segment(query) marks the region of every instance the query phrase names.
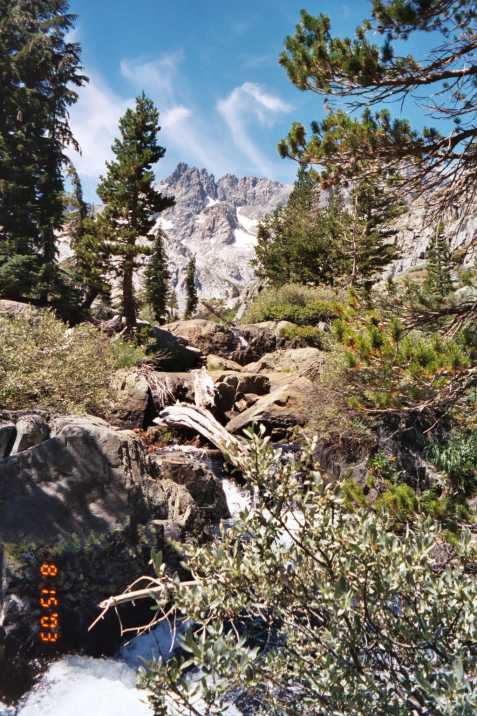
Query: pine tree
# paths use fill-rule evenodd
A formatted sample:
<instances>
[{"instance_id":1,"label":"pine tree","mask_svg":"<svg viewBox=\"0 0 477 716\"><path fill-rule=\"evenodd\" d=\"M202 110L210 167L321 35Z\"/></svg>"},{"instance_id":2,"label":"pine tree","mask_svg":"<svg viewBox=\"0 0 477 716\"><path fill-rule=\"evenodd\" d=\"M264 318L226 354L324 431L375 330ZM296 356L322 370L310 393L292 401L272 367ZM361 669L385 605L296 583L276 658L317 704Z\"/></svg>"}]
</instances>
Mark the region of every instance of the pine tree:
<instances>
[{"instance_id":1,"label":"pine tree","mask_svg":"<svg viewBox=\"0 0 477 716\"><path fill-rule=\"evenodd\" d=\"M152 239L151 232L158 213L172 206L174 202L173 197L165 197L155 189L152 166L164 156L166 150L157 143L157 136L160 129L158 124L159 114L152 101L143 94L136 99L135 109L128 109L119 122L121 138L115 140L112 149L116 160L107 163L107 172L105 177L101 177L97 191L105 206L103 217L108 240L113 254L119 257L117 269L122 285L122 299L123 311L126 321L127 332L131 334L136 324L136 305L133 281L134 271L139 265L140 258L151 254L151 250L145 243L144 239Z\"/></svg>"},{"instance_id":2,"label":"pine tree","mask_svg":"<svg viewBox=\"0 0 477 716\"><path fill-rule=\"evenodd\" d=\"M61 300L68 289L57 266L55 232L61 227L63 215L63 180L62 169L65 159L64 150L69 143L76 146L69 126L68 109L78 99L74 88L83 85L86 80L80 73L80 45L66 41L66 36L74 24L75 16L68 13L68 0L0 0L0 77L2 97L0 110L0 295L10 298L31 300L37 303L54 303Z\"/></svg>"},{"instance_id":3,"label":"pine tree","mask_svg":"<svg viewBox=\"0 0 477 716\"><path fill-rule=\"evenodd\" d=\"M367 179L356 184L351 191L349 210L341 214L339 241L342 247L340 253L345 271L345 279L349 279L351 285L357 288L369 290L375 282L381 278L383 270L400 255L395 241L397 230L393 224L394 220L402 213L404 205L392 192L386 191L378 182Z\"/></svg>"},{"instance_id":4,"label":"pine tree","mask_svg":"<svg viewBox=\"0 0 477 716\"><path fill-rule=\"evenodd\" d=\"M399 189L412 195L425 195L427 208L435 213L458 209L466 213L472 205L475 190L477 126L474 108L477 41L477 8L474 0L372 0L370 18L363 18L352 37L335 36L329 17L323 14L315 16L303 10L294 34L288 37L279 61L296 87L330 98L341 98L353 114L347 115L343 110L330 112L325 122L312 122L310 135L299 122L293 125L287 139L279 144L282 155L321 166L327 158L329 179L364 177L400 166L402 174ZM409 122L402 118L392 119L389 112L380 108L387 102L397 107L414 103L434 123L441 118L445 134L428 127L414 131ZM402 42L412 38L416 48L423 48L418 57ZM356 112L360 108L364 110L362 118L358 118Z\"/></svg>"},{"instance_id":5,"label":"pine tree","mask_svg":"<svg viewBox=\"0 0 477 716\"><path fill-rule=\"evenodd\" d=\"M427 275L425 284L425 288L431 293L441 299L448 295L453 290L452 274L452 259L449 244L444 232L444 225L440 223L434 233L427 251Z\"/></svg>"},{"instance_id":6,"label":"pine tree","mask_svg":"<svg viewBox=\"0 0 477 716\"><path fill-rule=\"evenodd\" d=\"M167 265L167 256L164 247L162 234L158 230L154 243L153 251L149 259L145 275L145 283L146 297L153 310L154 316L159 323L165 322L169 300L170 290L169 284L170 276Z\"/></svg>"},{"instance_id":7,"label":"pine tree","mask_svg":"<svg viewBox=\"0 0 477 716\"><path fill-rule=\"evenodd\" d=\"M109 300L110 292L109 274L111 270L111 254L109 244L105 239L101 216L96 214L94 205L88 204L83 197L81 182L74 166L70 164L68 171L73 188L72 194L66 196L67 210L64 222L71 237L71 247L73 251L72 272L72 277L76 285L82 293L82 309L87 312L95 299L99 296Z\"/></svg>"},{"instance_id":8,"label":"pine tree","mask_svg":"<svg viewBox=\"0 0 477 716\"><path fill-rule=\"evenodd\" d=\"M256 249L255 264L258 275L272 285L279 286L289 283L303 283L314 285L325 283L332 284L336 275L336 257L335 253L337 228L336 215L341 206L337 196L332 195L327 206L320 206L319 188L315 173L300 167L295 185L286 206L277 209L263 219L259 224Z\"/></svg>"},{"instance_id":9,"label":"pine tree","mask_svg":"<svg viewBox=\"0 0 477 716\"><path fill-rule=\"evenodd\" d=\"M380 276L383 270L398 254L394 240L397 231L393 226L394 219L403 211L403 204L389 189L391 182L387 183L387 191L375 180L369 179L360 182L348 192L347 198L339 188L330 189L320 203L319 180L317 173L301 169L293 191L286 206L276 210L262 221L259 226L255 263L258 275L275 287L290 283L302 283L310 285L349 283L358 288L369 288Z\"/></svg>"},{"instance_id":10,"label":"pine tree","mask_svg":"<svg viewBox=\"0 0 477 716\"><path fill-rule=\"evenodd\" d=\"M184 316L184 319L190 319L194 314L197 308L198 302L198 298L196 286L196 262L195 257L191 257L187 267L186 286L186 291L187 299L186 308Z\"/></svg>"}]
</instances>

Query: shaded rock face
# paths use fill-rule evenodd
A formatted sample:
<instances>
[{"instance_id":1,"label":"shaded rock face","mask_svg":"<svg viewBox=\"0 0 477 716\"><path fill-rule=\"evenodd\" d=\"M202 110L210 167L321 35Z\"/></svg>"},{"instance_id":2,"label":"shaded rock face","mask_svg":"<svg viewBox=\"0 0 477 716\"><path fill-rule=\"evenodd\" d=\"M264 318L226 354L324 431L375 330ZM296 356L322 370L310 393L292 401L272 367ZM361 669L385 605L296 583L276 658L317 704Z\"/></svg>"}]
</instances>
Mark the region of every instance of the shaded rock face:
<instances>
[{"instance_id":1,"label":"shaded rock face","mask_svg":"<svg viewBox=\"0 0 477 716\"><path fill-rule=\"evenodd\" d=\"M145 376L140 370L134 368L132 369L122 369L115 374L111 382L111 386L113 405L111 412L110 419L113 424L128 429L145 427L145 422L150 400L150 394L149 385Z\"/></svg>"},{"instance_id":2,"label":"shaded rock face","mask_svg":"<svg viewBox=\"0 0 477 716\"><path fill-rule=\"evenodd\" d=\"M44 416L37 414L21 416L16 423L16 439L11 451L12 455L23 451L31 447L38 445L49 438L50 432L49 426Z\"/></svg>"},{"instance_id":3,"label":"shaded rock face","mask_svg":"<svg viewBox=\"0 0 477 716\"><path fill-rule=\"evenodd\" d=\"M17 542L20 535L22 539L44 542L68 536L72 533L85 534L91 531L100 532L110 531L128 524L131 516L138 521L144 512L140 491L140 482L145 473L143 449L134 433L116 430L98 418L86 417L67 417L54 419L51 424L51 437L37 445L9 457L0 464L0 541Z\"/></svg>"},{"instance_id":4,"label":"shaded rock face","mask_svg":"<svg viewBox=\"0 0 477 716\"><path fill-rule=\"evenodd\" d=\"M186 452L182 453L172 449L164 449L149 457L149 471L152 476L161 480L150 480L146 486L146 494L151 490L153 495L160 489L163 493L169 507L168 519L177 524L181 530L185 529L190 532L201 533L213 524L230 517L221 481L192 455Z\"/></svg>"},{"instance_id":5,"label":"shaded rock face","mask_svg":"<svg viewBox=\"0 0 477 716\"><path fill-rule=\"evenodd\" d=\"M221 298L232 304L254 279L254 270L251 264L254 252L258 222L265 214L286 203L292 187L263 178L252 177L238 178L232 175L227 175L218 180L206 171L180 163L172 174L159 185L160 190L175 197L176 205L161 214L157 225L166 233L166 244L173 285L177 293L181 310L185 304L185 284L186 266L191 256L196 256L198 287L199 296Z\"/></svg>"},{"instance_id":6,"label":"shaded rock face","mask_svg":"<svg viewBox=\"0 0 477 716\"><path fill-rule=\"evenodd\" d=\"M12 449L15 442L16 434L16 428L15 423L3 420L0 423L0 459L2 459L8 455L9 455Z\"/></svg>"}]
</instances>

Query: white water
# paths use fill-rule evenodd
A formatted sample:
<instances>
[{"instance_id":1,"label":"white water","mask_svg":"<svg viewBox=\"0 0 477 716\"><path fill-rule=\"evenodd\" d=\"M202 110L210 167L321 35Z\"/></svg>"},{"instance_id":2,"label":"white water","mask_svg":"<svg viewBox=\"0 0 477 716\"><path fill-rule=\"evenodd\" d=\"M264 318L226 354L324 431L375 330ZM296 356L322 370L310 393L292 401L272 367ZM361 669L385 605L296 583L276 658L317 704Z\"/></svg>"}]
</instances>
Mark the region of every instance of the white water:
<instances>
[{"instance_id":1,"label":"white water","mask_svg":"<svg viewBox=\"0 0 477 716\"><path fill-rule=\"evenodd\" d=\"M227 478L222 479L222 486L226 499L227 504L232 520L234 520L238 518L241 512L249 509L251 505L251 495L243 491L242 491L234 481Z\"/></svg>"},{"instance_id":2,"label":"white water","mask_svg":"<svg viewBox=\"0 0 477 716\"><path fill-rule=\"evenodd\" d=\"M17 712L19 716L152 716L152 711L148 704L145 692L136 688L136 671L122 662L111 659L97 659L79 656L68 656L54 663L42 677L39 683L30 693Z\"/></svg>"}]
</instances>

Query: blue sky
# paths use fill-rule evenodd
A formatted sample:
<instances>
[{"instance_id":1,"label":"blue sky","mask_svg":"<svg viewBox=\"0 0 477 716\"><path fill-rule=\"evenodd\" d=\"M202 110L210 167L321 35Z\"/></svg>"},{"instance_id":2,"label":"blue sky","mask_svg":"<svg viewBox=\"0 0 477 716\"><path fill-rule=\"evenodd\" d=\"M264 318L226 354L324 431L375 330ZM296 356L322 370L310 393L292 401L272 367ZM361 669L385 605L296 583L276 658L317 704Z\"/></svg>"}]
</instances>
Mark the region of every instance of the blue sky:
<instances>
[{"instance_id":1,"label":"blue sky","mask_svg":"<svg viewBox=\"0 0 477 716\"><path fill-rule=\"evenodd\" d=\"M82 155L73 157L82 178L87 199L93 199L98 176L103 172L120 116L143 89L156 103L161 113L161 142L168 150L156 169L158 180L167 176L179 161L206 168L218 177L228 172L240 175L259 175L287 182L292 182L297 171L294 162L278 158L276 146L294 121L310 122L323 116L323 99L313 94L296 90L277 61L286 35L292 33L302 7L315 14L322 12L330 15L335 34L349 34L369 11L370 1L363 0L207 0L71 0L71 11L79 16L73 38L82 44L84 69L90 80L89 85L80 90L80 99L71 112L72 126L82 148Z\"/></svg>"}]
</instances>

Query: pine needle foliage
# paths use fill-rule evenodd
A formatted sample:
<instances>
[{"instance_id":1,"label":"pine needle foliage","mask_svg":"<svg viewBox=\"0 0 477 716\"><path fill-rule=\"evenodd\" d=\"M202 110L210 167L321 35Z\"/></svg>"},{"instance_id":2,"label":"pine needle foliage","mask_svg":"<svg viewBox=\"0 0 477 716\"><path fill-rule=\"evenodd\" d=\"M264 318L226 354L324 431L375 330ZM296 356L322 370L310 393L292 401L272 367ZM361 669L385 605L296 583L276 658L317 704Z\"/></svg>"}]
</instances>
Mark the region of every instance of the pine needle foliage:
<instances>
[{"instance_id":1,"label":"pine needle foliage","mask_svg":"<svg viewBox=\"0 0 477 716\"><path fill-rule=\"evenodd\" d=\"M259 224L255 263L258 275L274 286L281 286L288 283L302 283L308 285L346 285L369 290L380 276L384 268L399 256L395 242L396 229L393 225L395 220L403 211L404 205L394 194L384 190L379 182L368 180L359 182L345 193L336 187L321 195L318 175L313 171L307 171L302 167L287 205L274 211Z\"/></svg>"},{"instance_id":2,"label":"pine needle foliage","mask_svg":"<svg viewBox=\"0 0 477 716\"><path fill-rule=\"evenodd\" d=\"M429 415L449 407L461 397L476 380L475 353L473 346L463 333L454 339L444 337L437 333L426 334L418 330L407 330L397 317L388 318L376 310L351 314L347 318L338 320L334 326L335 337L344 345L348 367L348 388L350 405L355 409L370 414L410 414Z\"/></svg>"},{"instance_id":3,"label":"pine needle foliage","mask_svg":"<svg viewBox=\"0 0 477 716\"><path fill-rule=\"evenodd\" d=\"M43 305L64 300L68 289L58 268L55 232L61 228L63 217L63 167L66 161L65 151L69 144L77 147L69 123L69 109L77 100L76 90L88 80L81 73L79 44L68 41L67 35L74 25L75 16L68 12L69 4L66 0L0 0L0 74L2 99L0 107L0 296L12 299L24 299Z\"/></svg>"},{"instance_id":4,"label":"pine needle foliage","mask_svg":"<svg viewBox=\"0 0 477 716\"><path fill-rule=\"evenodd\" d=\"M287 139L280 144L280 153L308 163L329 165L326 174L328 179L363 177L371 172L377 175L398 169L401 173L400 190L425 194L428 208L438 213L457 208L466 213L474 195L477 129L475 110L476 89L477 13L474 0L371 0L369 17L364 18L352 37L340 37L333 34L330 19L324 14L314 16L303 10L294 34L288 37L280 59L292 82L300 89L322 94L326 100L343 97L350 115L341 110L331 111L325 121L312 123L309 136L299 122L293 125ZM441 119L453 125L442 134L432 126L416 132L404 119L393 119L382 106L385 102L398 104L402 101L413 102L434 122ZM412 37L418 46L423 33L428 34L432 47L416 57L402 42ZM355 113L360 109L365 111L360 120Z\"/></svg>"}]
</instances>

